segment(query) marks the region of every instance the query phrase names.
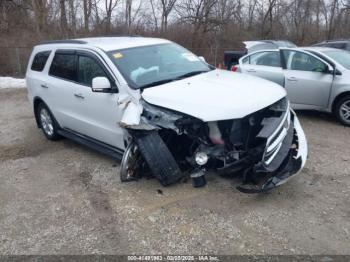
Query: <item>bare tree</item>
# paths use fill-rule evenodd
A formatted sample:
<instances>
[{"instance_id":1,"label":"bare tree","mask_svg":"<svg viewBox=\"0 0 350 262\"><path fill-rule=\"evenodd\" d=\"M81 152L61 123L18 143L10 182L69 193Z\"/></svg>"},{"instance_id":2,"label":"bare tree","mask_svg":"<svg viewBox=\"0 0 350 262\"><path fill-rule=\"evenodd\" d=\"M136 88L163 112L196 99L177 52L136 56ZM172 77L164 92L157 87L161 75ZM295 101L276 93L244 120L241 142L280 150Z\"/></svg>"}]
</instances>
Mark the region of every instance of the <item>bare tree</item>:
<instances>
[{"instance_id":1,"label":"bare tree","mask_svg":"<svg viewBox=\"0 0 350 262\"><path fill-rule=\"evenodd\" d=\"M94 23L95 27L99 25L100 25L101 21L99 14L99 10L98 5L100 1L101 0L93 0L94 2L93 7L95 15L94 19Z\"/></svg>"},{"instance_id":2,"label":"bare tree","mask_svg":"<svg viewBox=\"0 0 350 262\"><path fill-rule=\"evenodd\" d=\"M59 1L60 11L60 25L62 33L66 38L68 35L68 27L66 11L65 0L61 0Z\"/></svg>"},{"instance_id":3,"label":"bare tree","mask_svg":"<svg viewBox=\"0 0 350 262\"><path fill-rule=\"evenodd\" d=\"M83 0L83 11L84 27L84 31L87 32L89 31L89 22L92 10L92 0Z\"/></svg>"},{"instance_id":4,"label":"bare tree","mask_svg":"<svg viewBox=\"0 0 350 262\"><path fill-rule=\"evenodd\" d=\"M158 32L158 21L156 11L157 13L155 6L154 0L150 0L150 3L152 11L152 16L154 21L155 27L155 31Z\"/></svg>"},{"instance_id":5,"label":"bare tree","mask_svg":"<svg viewBox=\"0 0 350 262\"><path fill-rule=\"evenodd\" d=\"M261 26L261 37L263 38L272 37L273 39L273 18L274 20L273 14L273 10L276 6L277 2L277 0L268 0L268 5L267 10L264 15Z\"/></svg>"},{"instance_id":6,"label":"bare tree","mask_svg":"<svg viewBox=\"0 0 350 262\"><path fill-rule=\"evenodd\" d=\"M73 36L77 35L76 34L77 26L76 18L77 14L77 8L75 0L69 0L69 10L70 24L70 31L71 31Z\"/></svg>"},{"instance_id":7,"label":"bare tree","mask_svg":"<svg viewBox=\"0 0 350 262\"><path fill-rule=\"evenodd\" d=\"M328 29L327 36L328 39L332 39L334 37L335 31L335 24L334 22L336 13L339 7L338 4L339 4L338 0L332 0L330 7L329 25Z\"/></svg>"},{"instance_id":8,"label":"bare tree","mask_svg":"<svg viewBox=\"0 0 350 262\"><path fill-rule=\"evenodd\" d=\"M105 18L105 31L106 33L110 33L111 29L111 22L112 14L117 5L119 1L120 0L105 0L105 13L106 11Z\"/></svg>"},{"instance_id":9,"label":"bare tree","mask_svg":"<svg viewBox=\"0 0 350 262\"><path fill-rule=\"evenodd\" d=\"M130 0L126 0L125 18L125 25L127 29L128 33L129 33L130 28L131 24L131 19L132 3L134 1Z\"/></svg>"},{"instance_id":10,"label":"bare tree","mask_svg":"<svg viewBox=\"0 0 350 262\"><path fill-rule=\"evenodd\" d=\"M166 31L167 29L168 23L168 19L169 15L173 9L175 4L177 0L160 0L162 12L161 19L161 28L162 32Z\"/></svg>"},{"instance_id":11,"label":"bare tree","mask_svg":"<svg viewBox=\"0 0 350 262\"><path fill-rule=\"evenodd\" d=\"M249 0L248 7L248 29L251 30L253 25L254 15L255 13L258 0Z\"/></svg>"},{"instance_id":12,"label":"bare tree","mask_svg":"<svg viewBox=\"0 0 350 262\"><path fill-rule=\"evenodd\" d=\"M130 0L126 0L125 19L125 25L127 33L130 34L131 32L131 27L133 23L141 9L142 3L142 1L139 1L138 6L137 5L135 9L134 6L134 1Z\"/></svg>"},{"instance_id":13,"label":"bare tree","mask_svg":"<svg viewBox=\"0 0 350 262\"><path fill-rule=\"evenodd\" d=\"M108 34L133 33L150 36L164 37L180 43L198 54L206 56L209 62L215 62L220 61L224 50L242 48L242 41L265 38L290 40L299 45L306 45L327 39L350 38L350 0L0 0L0 45L11 47L29 46L24 55L29 56L31 47L44 39L58 39L82 35L95 36ZM20 52L16 49L7 48L0 56L3 61L0 68L0 74L22 71L18 67L10 69L11 65L18 64ZM25 67L24 63L21 68Z\"/></svg>"},{"instance_id":14,"label":"bare tree","mask_svg":"<svg viewBox=\"0 0 350 262\"><path fill-rule=\"evenodd\" d=\"M35 22L35 27L38 34L40 35L43 31L47 21L48 11L48 5L47 0L32 0L32 7L34 12Z\"/></svg>"}]
</instances>

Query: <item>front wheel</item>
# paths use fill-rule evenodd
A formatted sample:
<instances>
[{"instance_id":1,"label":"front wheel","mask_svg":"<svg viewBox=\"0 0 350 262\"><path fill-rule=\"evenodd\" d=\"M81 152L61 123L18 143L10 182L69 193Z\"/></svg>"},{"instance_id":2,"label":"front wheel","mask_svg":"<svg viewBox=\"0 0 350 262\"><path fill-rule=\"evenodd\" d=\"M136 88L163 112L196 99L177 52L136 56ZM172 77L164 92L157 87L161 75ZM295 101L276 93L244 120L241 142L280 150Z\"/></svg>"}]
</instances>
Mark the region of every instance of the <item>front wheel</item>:
<instances>
[{"instance_id":1,"label":"front wheel","mask_svg":"<svg viewBox=\"0 0 350 262\"><path fill-rule=\"evenodd\" d=\"M344 97L338 101L335 107L335 113L337 118L343 125L350 126L350 95Z\"/></svg>"}]
</instances>

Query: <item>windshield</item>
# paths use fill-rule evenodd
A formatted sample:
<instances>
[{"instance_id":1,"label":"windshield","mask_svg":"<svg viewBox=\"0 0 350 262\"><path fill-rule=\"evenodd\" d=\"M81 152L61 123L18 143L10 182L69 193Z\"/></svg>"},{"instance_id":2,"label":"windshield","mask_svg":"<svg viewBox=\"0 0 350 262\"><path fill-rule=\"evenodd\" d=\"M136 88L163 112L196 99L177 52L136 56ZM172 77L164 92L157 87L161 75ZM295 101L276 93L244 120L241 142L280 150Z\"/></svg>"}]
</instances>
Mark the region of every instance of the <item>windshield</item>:
<instances>
[{"instance_id":1,"label":"windshield","mask_svg":"<svg viewBox=\"0 0 350 262\"><path fill-rule=\"evenodd\" d=\"M182 47L174 43L170 43L168 44L163 44L118 50L108 52L108 55L131 87L135 89L149 87L195 75L212 70L211 66L202 61L194 54Z\"/></svg>"},{"instance_id":2,"label":"windshield","mask_svg":"<svg viewBox=\"0 0 350 262\"><path fill-rule=\"evenodd\" d=\"M324 53L337 62L347 69L350 70L350 52L342 50L333 50L329 51L323 51L323 53Z\"/></svg>"}]
</instances>

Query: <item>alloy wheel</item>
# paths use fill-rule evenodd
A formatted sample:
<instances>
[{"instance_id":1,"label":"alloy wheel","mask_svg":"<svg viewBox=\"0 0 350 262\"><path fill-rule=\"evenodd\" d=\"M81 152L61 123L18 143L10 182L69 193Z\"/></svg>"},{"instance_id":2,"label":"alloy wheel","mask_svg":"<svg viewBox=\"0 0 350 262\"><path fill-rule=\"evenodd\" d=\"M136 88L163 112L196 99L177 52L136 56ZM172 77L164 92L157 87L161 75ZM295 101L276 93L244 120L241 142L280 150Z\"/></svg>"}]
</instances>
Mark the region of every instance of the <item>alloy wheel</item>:
<instances>
[{"instance_id":1,"label":"alloy wheel","mask_svg":"<svg viewBox=\"0 0 350 262\"><path fill-rule=\"evenodd\" d=\"M121 181L124 182L137 180L138 176L137 175L137 169L140 159L140 154L138 149L135 143L131 142L125 150L121 164L121 171L120 169L121 175Z\"/></svg>"},{"instance_id":2,"label":"alloy wheel","mask_svg":"<svg viewBox=\"0 0 350 262\"><path fill-rule=\"evenodd\" d=\"M53 122L51 117L50 114L46 108L42 108L40 111L40 119L41 125L44 131L48 136L52 136L54 132Z\"/></svg>"},{"instance_id":3,"label":"alloy wheel","mask_svg":"<svg viewBox=\"0 0 350 262\"><path fill-rule=\"evenodd\" d=\"M342 105L340 107L340 116L343 120L344 122L349 123L350 123L350 100L345 100L347 101L344 101Z\"/></svg>"}]
</instances>

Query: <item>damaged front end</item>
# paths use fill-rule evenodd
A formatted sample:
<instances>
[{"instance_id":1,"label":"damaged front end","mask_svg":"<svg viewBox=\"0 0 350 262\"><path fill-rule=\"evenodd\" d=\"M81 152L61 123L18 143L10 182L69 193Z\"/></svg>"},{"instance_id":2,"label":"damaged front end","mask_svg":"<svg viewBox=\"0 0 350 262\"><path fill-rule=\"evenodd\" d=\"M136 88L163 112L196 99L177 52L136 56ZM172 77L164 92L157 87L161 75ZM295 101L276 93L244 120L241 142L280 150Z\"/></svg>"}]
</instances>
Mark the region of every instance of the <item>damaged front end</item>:
<instances>
[{"instance_id":1,"label":"damaged front end","mask_svg":"<svg viewBox=\"0 0 350 262\"><path fill-rule=\"evenodd\" d=\"M129 145L124 155L121 168L121 175L122 181L128 181L136 179L146 174L152 174L164 185L170 185L188 176L192 177L193 185L197 187L205 185L205 173L209 170L214 170L221 175L230 176L238 175L242 177L243 184L236 188L245 193L255 193L267 191L283 183L301 170L306 161L307 151L306 139L295 113L291 110L287 99L284 98L272 105L240 119L205 122L193 117L174 111L149 104L141 100L143 109L139 124L125 126L131 138Z\"/></svg>"}]
</instances>

